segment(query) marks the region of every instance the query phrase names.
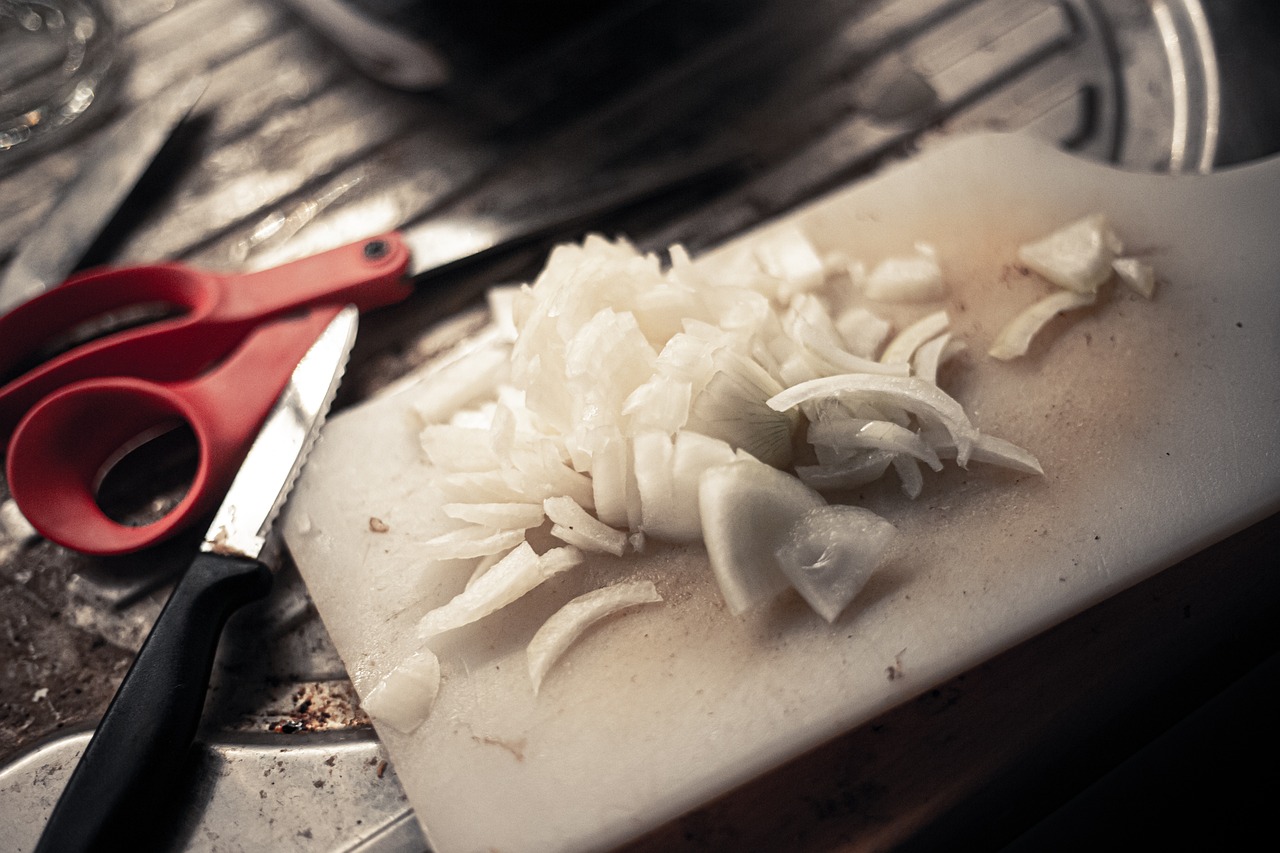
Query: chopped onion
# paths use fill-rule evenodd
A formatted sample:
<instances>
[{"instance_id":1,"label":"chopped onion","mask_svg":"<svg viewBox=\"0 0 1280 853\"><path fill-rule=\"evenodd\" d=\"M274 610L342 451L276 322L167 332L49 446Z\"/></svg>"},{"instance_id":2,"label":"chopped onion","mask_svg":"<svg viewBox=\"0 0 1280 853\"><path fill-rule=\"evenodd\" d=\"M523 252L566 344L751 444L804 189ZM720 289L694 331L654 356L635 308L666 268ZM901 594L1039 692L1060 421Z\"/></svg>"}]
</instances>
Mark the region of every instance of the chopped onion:
<instances>
[{"instance_id":1,"label":"chopped onion","mask_svg":"<svg viewBox=\"0 0 1280 853\"><path fill-rule=\"evenodd\" d=\"M636 489L631 463L630 445L619 433L604 439L592 455L592 467L591 478L596 515L604 523L613 527L626 528L630 526L627 514L628 490Z\"/></svg>"},{"instance_id":2,"label":"chopped onion","mask_svg":"<svg viewBox=\"0 0 1280 853\"><path fill-rule=\"evenodd\" d=\"M954 339L949 331L921 345L912 358L912 370L915 375L924 380L936 385L938 373L942 364L954 354L965 349L962 341L954 340L955 346L951 346Z\"/></svg>"},{"instance_id":3,"label":"chopped onion","mask_svg":"<svg viewBox=\"0 0 1280 853\"><path fill-rule=\"evenodd\" d=\"M662 433L652 432L637 436L633 443L636 478L641 504L641 529L648 535L668 542L697 541L702 534L698 503L699 480L703 471L710 467L731 462L736 458L732 447L724 441L687 430L678 432L673 438Z\"/></svg>"},{"instance_id":4,"label":"chopped onion","mask_svg":"<svg viewBox=\"0 0 1280 853\"><path fill-rule=\"evenodd\" d=\"M538 526L543 522L544 514L542 505L534 503L509 502L505 503L446 503L442 508L446 516L474 524L483 525L504 530L522 530Z\"/></svg>"},{"instance_id":5,"label":"chopped onion","mask_svg":"<svg viewBox=\"0 0 1280 853\"><path fill-rule=\"evenodd\" d=\"M674 449L672 438L664 432L652 431L635 436L632 443L635 475L640 505L640 528L650 535L665 539L669 529L673 532L680 520L673 518L671 511L674 503L673 469Z\"/></svg>"},{"instance_id":6,"label":"chopped onion","mask_svg":"<svg viewBox=\"0 0 1280 853\"><path fill-rule=\"evenodd\" d=\"M1036 457L1026 450L1008 441L982 432L972 444L970 457L971 461L1000 466L1023 472L1043 476L1043 469ZM954 458L956 454L956 445L944 431L925 429L923 436L940 458Z\"/></svg>"},{"instance_id":7,"label":"chopped onion","mask_svg":"<svg viewBox=\"0 0 1280 853\"><path fill-rule=\"evenodd\" d=\"M860 372L904 376L909 374L909 368L904 364L894 363L884 359L878 361L851 353L815 332L814 327L801 319L793 328L793 334L796 340L829 366L826 374Z\"/></svg>"},{"instance_id":8,"label":"chopped onion","mask_svg":"<svg viewBox=\"0 0 1280 853\"><path fill-rule=\"evenodd\" d=\"M646 527L649 534L677 541L698 541L703 537L699 505L699 491L702 472L712 467L731 463L737 458L733 448L723 440L686 430L676 434L673 441L672 470L672 500L668 514L669 519L665 530L661 532Z\"/></svg>"},{"instance_id":9,"label":"chopped onion","mask_svg":"<svg viewBox=\"0 0 1280 853\"><path fill-rule=\"evenodd\" d=\"M834 622L883 562L896 533L893 525L869 510L859 507L838 505L816 507L807 511L790 527L785 540L776 551L778 563L790 582L811 607L828 622Z\"/></svg>"},{"instance_id":10,"label":"chopped onion","mask_svg":"<svg viewBox=\"0 0 1280 853\"><path fill-rule=\"evenodd\" d=\"M511 455L511 466L503 469L503 475L507 482L528 500L532 498L540 501L552 496L568 495L583 506L594 508L591 482L589 477L572 469L561 457L554 442L548 441L519 446L513 449Z\"/></svg>"},{"instance_id":11,"label":"chopped onion","mask_svg":"<svg viewBox=\"0 0 1280 853\"><path fill-rule=\"evenodd\" d=\"M1069 290L1062 290L1045 297L1018 314L1001 330L989 351L989 355L1000 360L1009 360L1025 355L1034 337L1058 314L1092 305L1097 297L1093 292L1080 292Z\"/></svg>"},{"instance_id":12,"label":"chopped onion","mask_svg":"<svg viewBox=\"0 0 1280 853\"><path fill-rule=\"evenodd\" d=\"M427 558L441 560L481 557L514 547L524 539L524 528L500 530L482 526L472 526L442 534L422 543L421 554Z\"/></svg>"},{"instance_id":13,"label":"chopped onion","mask_svg":"<svg viewBox=\"0 0 1280 853\"><path fill-rule=\"evenodd\" d=\"M444 605L428 612L420 621L418 627L419 638L426 639L474 622L512 603L551 577L580 563L584 556L580 550L571 546L552 549L541 555L536 554L527 542L521 542L510 553L477 579L467 588Z\"/></svg>"},{"instance_id":14,"label":"chopped onion","mask_svg":"<svg viewBox=\"0 0 1280 853\"><path fill-rule=\"evenodd\" d=\"M497 331L501 339L509 342L515 339L517 332L514 317L514 304L516 297L520 290L519 285L499 285L490 288L486 293L486 303L489 310L490 322Z\"/></svg>"},{"instance_id":15,"label":"chopped onion","mask_svg":"<svg viewBox=\"0 0 1280 853\"><path fill-rule=\"evenodd\" d=\"M754 247L754 254L762 269L768 274L784 282L779 295L785 303L792 295L817 288L826 280L826 269L822 259L806 236L797 228L783 228L762 237Z\"/></svg>"},{"instance_id":16,"label":"chopped onion","mask_svg":"<svg viewBox=\"0 0 1280 853\"><path fill-rule=\"evenodd\" d=\"M534 693L538 693L546 673L570 646L590 627L604 618L623 609L648 603L657 603L663 600L651 580L616 584L592 591L572 599L551 616L537 631L527 647L528 669Z\"/></svg>"},{"instance_id":17,"label":"chopped onion","mask_svg":"<svg viewBox=\"0 0 1280 853\"><path fill-rule=\"evenodd\" d=\"M845 418L841 419L822 419L810 424L807 437L811 444L827 446L846 451L854 450L879 449L893 453L910 455L924 462L937 472L943 465L934 451L916 432L889 421Z\"/></svg>"},{"instance_id":18,"label":"chopped onion","mask_svg":"<svg viewBox=\"0 0 1280 853\"><path fill-rule=\"evenodd\" d=\"M796 467L796 474L805 484L818 491L825 492L856 488L879 479L888 468L893 458L893 453L875 450L855 455L845 460L816 465L802 465Z\"/></svg>"},{"instance_id":19,"label":"chopped onion","mask_svg":"<svg viewBox=\"0 0 1280 853\"><path fill-rule=\"evenodd\" d=\"M1112 262L1112 268L1120 281L1144 297L1148 299L1153 297L1156 284L1154 268L1150 265L1135 258L1119 258Z\"/></svg>"},{"instance_id":20,"label":"chopped onion","mask_svg":"<svg viewBox=\"0 0 1280 853\"><path fill-rule=\"evenodd\" d=\"M520 490L509 483L500 470L479 472L457 472L438 478L433 482L433 486L444 502L465 503L514 503L527 502L527 498Z\"/></svg>"},{"instance_id":21,"label":"chopped onion","mask_svg":"<svg viewBox=\"0 0 1280 853\"><path fill-rule=\"evenodd\" d=\"M673 376L657 374L641 385L628 397L621 413L628 418L626 428L632 435L648 431L659 431L671 433L683 427L689 418L692 390L691 383Z\"/></svg>"},{"instance_id":22,"label":"chopped onion","mask_svg":"<svg viewBox=\"0 0 1280 853\"><path fill-rule=\"evenodd\" d=\"M889 337L892 327L888 320L879 317L867 309L859 306L849 309L836 318L835 323L836 328L850 353L870 359L874 358Z\"/></svg>"},{"instance_id":23,"label":"chopped onion","mask_svg":"<svg viewBox=\"0 0 1280 853\"><path fill-rule=\"evenodd\" d=\"M949 318L945 310L940 310L925 316L903 329L888 345L880 357L880 362L909 364L913 355L920 346L946 331L949 325Z\"/></svg>"},{"instance_id":24,"label":"chopped onion","mask_svg":"<svg viewBox=\"0 0 1280 853\"><path fill-rule=\"evenodd\" d=\"M509 350L505 347L479 347L444 365L424 379L415 389L415 399L412 408L422 425L445 422L455 412L483 398L492 396L498 386L508 380L511 364Z\"/></svg>"},{"instance_id":25,"label":"chopped onion","mask_svg":"<svg viewBox=\"0 0 1280 853\"><path fill-rule=\"evenodd\" d=\"M494 451L491 430L487 428L464 427L451 424L427 424L419 434L421 446L429 463L444 471L479 471L492 470L499 462Z\"/></svg>"},{"instance_id":26,"label":"chopped onion","mask_svg":"<svg viewBox=\"0 0 1280 853\"><path fill-rule=\"evenodd\" d=\"M546 515L553 523L551 535L584 551L611 553L619 557L624 553L627 542L627 534L611 527L589 514L570 497L553 497L545 500L543 506Z\"/></svg>"},{"instance_id":27,"label":"chopped onion","mask_svg":"<svg viewBox=\"0 0 1280 853\"><path fill-rule=\"evenodd\" d=\"M900 455L894 455L891 461L894 468L900 479L903 491L910 499L915 500L921 494L923 487L923 476L915 459L911 457Z\"/></svg>"},{"instance_id":28,"label":"chopped onion","mask_svg":"<svg viewBox=\"0 0 1280 853\"><path fill-rule=\"evenodd\" d=\"M469 589L482 576L491 568L503 559L511 550L499 552L479 558L468 579L464 587L465 589Z\"/></svg>"},{"instance_id":29,"label":"chopped onion","mask_svg":"<svg viewBox=\"0 0 1280 853\"><path fill-rule=\"evenodd\" d=\"M872 300L886 302L920 302L935 301L945 296L945 288L935 249L927 244L917 242L915 255L885 259L872 270L864 285L865 296Z\"/></svg>"},{"instance_id":30,"label":"chopped onion","mask_svg":"<svg viewBox=\"0 0 1280 853\"><path fill-rule=\"evenodd\" d=\"M1094 293L1112 274L1112 261L1123 248L1104 215L1095 214L1076 221L1035 242L1020 246L1017 257L1031 269L1056 285L1078 293Z\"/></svg>"},{"instance_id":31,"label":"chopped onion","mask_svg":"<svg viewBox=\"0 0 1280 853\"><path fill-rule=\"evenodd\" d=\"M961 405L934 385L915 377L894 377L857 374L849 374L812 380L791 387L767 401L770 407L780 410L790 409L808 401L830 398L867 401L873 405L887 404L905 410L928 422L941 423L956 441L959 449L957 460L962 467L967 463L969 448L977 434Z\"/></svg>"},{"instance_id":32,"label":"chopped onion","mask_svg":"<svg viewBox=\"0 0 1280 853\"><path fill-rule=\"evenodd\" d=\"M364 710L377 721L404 733L411 732L427 719L437 696L441 679L439 662L435 654L425 647L404 659L372 688L361 703Z\"/></svg>"},{"instance_id":33,"label":"chopped onion","mask_svg":"<svg viewBox=\"0 0 1280 853\"><path fill-rule=\"evenodd\" d=\"M798 420L794 413L780 412L770 407L766 401L783 387L762 371L741 369L745 363L722 358L724 368L714 373L703 392L695 399L687 426L688 430L720 439L736 449L742 449L769 464L782 466L790 463L792 452L792 436Z\"/></svg>"},{"instance_id":34,"label":"chopped onion","mask_svg":"<svg viewBox=\"0 0 1280 853\"><path fill-rule=\"evenodd\" d=\"M777 595L790 584L778 564L776 552L785 543L793 523L810 510L826 504L821 496L792 476L755 460L740 460L727 465L710 468L702 474L699 497L704 539L712 569L725 602L734 615L739 615Z\"/></svg>"}]
</instances>

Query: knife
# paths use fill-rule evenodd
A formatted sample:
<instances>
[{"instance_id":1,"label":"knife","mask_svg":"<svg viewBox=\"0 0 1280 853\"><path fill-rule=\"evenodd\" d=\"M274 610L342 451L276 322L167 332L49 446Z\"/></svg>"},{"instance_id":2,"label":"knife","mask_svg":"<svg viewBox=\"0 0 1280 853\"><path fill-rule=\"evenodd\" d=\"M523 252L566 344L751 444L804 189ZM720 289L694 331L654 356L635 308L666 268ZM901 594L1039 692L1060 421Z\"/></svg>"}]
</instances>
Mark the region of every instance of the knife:
<instances>
[{"instance_id":1,"label":"knife","mask_svg":"<svg viewBox=\"0 0 1280 853\"><path fill-rule=\"evenodd\" d=\"M123 838L155 823L157 802L178 782L197 729L222 628L233 611L266 594L271 584L268 547L274 545L269 532L314 442L340 382L356 334L357 310L349 305L339 311L298 364L251 447L193 562L179 581L120 686L56 804L37 847L37 853L59 853L132 847Z\"/></svg>"}]
</instances>

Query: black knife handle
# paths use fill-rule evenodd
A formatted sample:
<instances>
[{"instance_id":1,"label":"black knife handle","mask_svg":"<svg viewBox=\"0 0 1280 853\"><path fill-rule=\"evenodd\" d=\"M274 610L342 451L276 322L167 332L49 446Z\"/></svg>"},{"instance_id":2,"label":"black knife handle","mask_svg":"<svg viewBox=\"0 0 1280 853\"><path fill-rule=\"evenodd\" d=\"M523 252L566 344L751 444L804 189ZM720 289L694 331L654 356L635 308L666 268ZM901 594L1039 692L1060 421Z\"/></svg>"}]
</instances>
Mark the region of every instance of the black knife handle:
<instances>
[{"instance_id":1,"label":"black knife handle","mask_svg":"<svg viewBox=\"0 0 1280 853\"><path fill-rule=\"evenodd\" d=\"M223 627L231 613L243 605L266 594L271 584L271 573L263 563L243 557L203 553L196 558L180 580L112 700L57 803L36 848L37 853L68 853L103 849L104 837L136 819L146 825L157 819L140 800L172 788L186 762L201 716L213 663Z\"/></svg>"}]
</instances>

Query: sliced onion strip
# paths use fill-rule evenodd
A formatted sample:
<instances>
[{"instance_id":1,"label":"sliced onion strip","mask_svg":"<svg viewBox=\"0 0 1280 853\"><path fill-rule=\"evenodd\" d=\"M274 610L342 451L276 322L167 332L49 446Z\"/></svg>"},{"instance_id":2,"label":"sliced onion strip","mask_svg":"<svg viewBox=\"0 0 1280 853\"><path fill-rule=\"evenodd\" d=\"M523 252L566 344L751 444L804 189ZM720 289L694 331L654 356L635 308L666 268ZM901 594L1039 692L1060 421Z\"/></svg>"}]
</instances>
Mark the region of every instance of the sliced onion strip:
<instances>
[{"instance_id":1,"label":"sliced onion strip","mask_svg":"<svg viewBox=\"0 0 1280 853\"><path fill-rule=\"evenodd\" d=\"M663 600L652 581L638 581L611 585L576 597L564 605L545 622L534 635L527 648L528 671L536 696L546 674L572 644L577 641L586 630L601 620L624 609L648 603L657 603Z\"/></svg>"},{"instance_id":2,"label":"sliced onion strip","mask_svg":"<svg viewBox=\"0 0 1280 853\"><path fill-rule=\"evenodd\" d=\"M535 588L547 579L580 563L584 557L581 551L571 546L552 549L539 557L527 542L521 542L505 557L447 603L428 612L419 622L418 633L420 639L426 639L474 622L510 604Z\"/></svg>"},{"instance_id":3,"label":"sliced onion strip","mask_svg":"<svg viewBox=\"0 0 1280 853\"><path fill-rule=\"evenodd\" d=\"M791 387L770 399L767 405L778 410L786 410L810 401L830 398L864 400L874 405L885 403L905 410L925 420L941 423L954 438L959 449L957 460L962 467L967 463L970 447L978 434L959 403L932 384L916 377L892 377L861 374L848 374L811 380Z\"/></svg>"},{"instance_id":4,"label":"sliced onion strip","mask_svg":"<svg viewBox=\"0 0 1280 853\"><path fill-rule=\"evenodd\" d=\"M588 513L569 496L547 498L542 505L546 515L552 522L551 535L584 551L601 552L621 556L625 551L627 543L627 533L614 529Z\"/></svg>"},{"instance_id":5,"label":"sliced onion strip","mask_svg":"<svg viewBox=\"0 0 1280 853\"><path fill-rule=\"evenodd\" d=\"M1054 317L1061 313L1089 306L1095 302L1095 293L1062 290L1045 297L1018 314L1001 330L989 351L989 355L1000 360L1010 360L1025 355L1032 341Z\"/></svg>"},{"instance_id":6,"label":"sliced onion strip","mask_svg":"<svg viewBox=\"0 0 1280 853\"><path fill-rule=\"evenodd\" d=\"M905 328L891 340L880 357L880 361L887 364L909 364L913 355L920 346L946 331L949 326L949 318L945 310L939 310L921 318Z\"/></svg>"}]
</instances>

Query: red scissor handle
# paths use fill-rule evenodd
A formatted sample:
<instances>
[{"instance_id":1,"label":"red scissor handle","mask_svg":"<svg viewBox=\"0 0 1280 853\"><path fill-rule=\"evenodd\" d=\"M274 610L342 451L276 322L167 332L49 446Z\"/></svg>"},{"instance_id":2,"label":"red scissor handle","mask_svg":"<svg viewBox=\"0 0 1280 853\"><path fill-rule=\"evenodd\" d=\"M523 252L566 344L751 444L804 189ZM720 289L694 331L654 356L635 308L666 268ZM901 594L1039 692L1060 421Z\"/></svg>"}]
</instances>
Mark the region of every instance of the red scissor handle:
<instances>
[{"instance_id":1,"label":"red scissor handle","mask_svg":"<svg viewBox=\"0 0 1280 853\"><path fill-rule=\"evenodd\" d=\"M128 377L109 377L76 382L46 397L30 410L13 433L6 472L11 492L26 517L40 533L59 544L90 554L122 554L150 546L212 510L230 485L262 423L298 363L341 307L324 305L302 315L264 325L213 370L191 381L168 384ZM139 436L181 419L190 425L200 449L195 477L186 495L172 511L152 523L137 527L120 524L106 515L96 503L95 488L106 467Z\"/></svg>"},{"instance_id":2,"label":"red scissor handle","mask_svg":"<svg viewBox=\"0 0 1280 853\"><path fill-rule=\"evenodd\" d=\"M354 304L363 311L391 304L405 298L412 288L404 276L411 255L396 233L389 233L281 266L249 274L223 275L174 264L97 270L81 275L0 317L0 376L10 373L39 350L69 331L119 311L142 305L164 304L181 316L112 334L54 357L0 387L0 439L4 438L38 401L71 384L102 377L132 377L163 382L182 381L199 375L234 349L255 326L300 309L323 304Z\"/></svg>"}]
</instances>

